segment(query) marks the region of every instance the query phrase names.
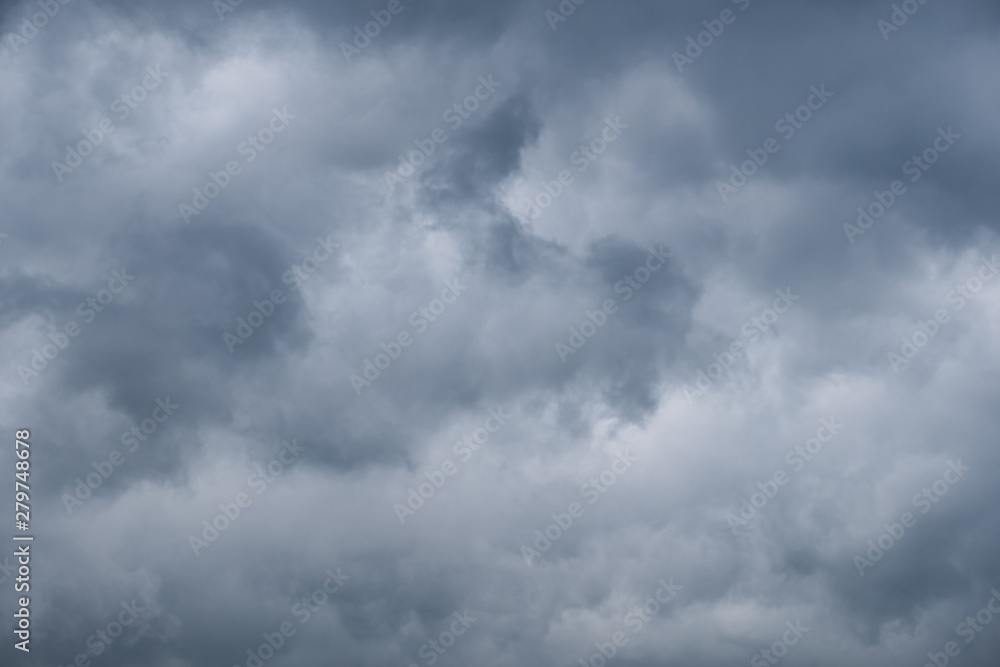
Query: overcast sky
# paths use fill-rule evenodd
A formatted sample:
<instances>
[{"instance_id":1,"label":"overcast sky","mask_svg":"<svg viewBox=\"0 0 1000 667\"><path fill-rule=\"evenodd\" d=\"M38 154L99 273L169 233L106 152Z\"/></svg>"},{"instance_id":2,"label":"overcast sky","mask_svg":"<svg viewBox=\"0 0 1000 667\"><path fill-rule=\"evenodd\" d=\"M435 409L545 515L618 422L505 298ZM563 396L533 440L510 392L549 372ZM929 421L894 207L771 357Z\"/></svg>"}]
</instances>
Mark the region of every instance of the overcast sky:
<instances>
[{"instance_id":1,"label":"overcast sky","mask_svg":"<svg viewBox=\"0 0 1000 667\"><path fill-rule=\"evenodd\" d=\"M31 430L31 653L14 650L14 546L0 553L5 665L141 667L664 666L995 666L1000 647L999 391L1000 5L985 0L672 2L393 0L346 2L234 0L0 2L0 412L3 482L13 488L15 430Z\"/></svg>"}]
</instances>

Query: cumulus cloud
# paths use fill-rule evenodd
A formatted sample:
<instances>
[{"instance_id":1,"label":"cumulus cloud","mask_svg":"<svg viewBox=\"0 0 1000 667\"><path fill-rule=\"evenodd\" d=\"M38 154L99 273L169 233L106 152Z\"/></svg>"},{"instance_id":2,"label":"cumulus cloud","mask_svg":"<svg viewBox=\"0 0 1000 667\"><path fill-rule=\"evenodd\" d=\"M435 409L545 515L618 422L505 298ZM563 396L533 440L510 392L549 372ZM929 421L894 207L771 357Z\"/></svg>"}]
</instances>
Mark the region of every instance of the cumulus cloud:
<instances>
[{"instance_id":1,"label":"cumulus cloud","mask_svg":"<svg viewBox=\"0 0 1000 667\"><path fill-rule=\"evenodd\" d=\"M0 2L0 234L0 326L3 470L15 472L14 431L31 430L31 653L16 650L9 619L4 665L272 666L486 664L760 665L995 664L1000 578L995 512L998 292L996 73L1000 11L982 0L687 3L385 1L379 2ZM0 607L10 620L18 607L9 555Z\"/></svg>"}]
</instances>

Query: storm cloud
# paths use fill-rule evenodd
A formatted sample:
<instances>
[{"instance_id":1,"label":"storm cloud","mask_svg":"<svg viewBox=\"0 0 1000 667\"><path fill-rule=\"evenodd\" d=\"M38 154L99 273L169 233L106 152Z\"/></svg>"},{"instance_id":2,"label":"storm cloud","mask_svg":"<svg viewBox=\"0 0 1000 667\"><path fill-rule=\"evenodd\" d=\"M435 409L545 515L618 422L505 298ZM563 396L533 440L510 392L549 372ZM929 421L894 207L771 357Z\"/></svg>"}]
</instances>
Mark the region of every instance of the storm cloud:
<instances>
[{"instance_id":1,"label":"storm cloud","mask_svg":"<svg viewBox=\"0 0 1000 667\"><path fill-rule=\"evenodd\" d=\"M0 3L0 381L1 467L14 487L16 430L30 430L31 652L16 649L16 544L0 558L0 608L7 617L3 664L172 667L516 665L759 665L987 667L1000 651L1000 519L997 514L1000 347L998 236L1000 5L982 0L661 2L392 0L356 2L38 0Z\"/></svg>"}]
</instances>

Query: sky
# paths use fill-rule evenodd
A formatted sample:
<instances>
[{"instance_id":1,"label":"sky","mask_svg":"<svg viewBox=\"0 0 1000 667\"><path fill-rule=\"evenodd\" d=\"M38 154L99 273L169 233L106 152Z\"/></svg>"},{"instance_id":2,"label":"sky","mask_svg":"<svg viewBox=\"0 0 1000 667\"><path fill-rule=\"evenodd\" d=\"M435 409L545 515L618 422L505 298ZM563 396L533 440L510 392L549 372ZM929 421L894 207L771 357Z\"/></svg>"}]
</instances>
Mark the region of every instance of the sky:
<instances>
[{"instance_id":1,"label":"sky","mask_svg":"<svg viewBox=\"0 0 1000 667\"><path fill-rule=\"evenodd\" d=\"M8 486L4 523L13 539L0 553L2 665L81 667L543 666L994 666L1000 649L1000 451L997 447L1000 306L1000 125L1000 5L982 0L680 2L387 0L344 2L233 0L0 2L0 460ZM15 526L15 498L30 506L29 526ZM16 569L27 546L29 575Z\"/></svg>"}]
</instances>

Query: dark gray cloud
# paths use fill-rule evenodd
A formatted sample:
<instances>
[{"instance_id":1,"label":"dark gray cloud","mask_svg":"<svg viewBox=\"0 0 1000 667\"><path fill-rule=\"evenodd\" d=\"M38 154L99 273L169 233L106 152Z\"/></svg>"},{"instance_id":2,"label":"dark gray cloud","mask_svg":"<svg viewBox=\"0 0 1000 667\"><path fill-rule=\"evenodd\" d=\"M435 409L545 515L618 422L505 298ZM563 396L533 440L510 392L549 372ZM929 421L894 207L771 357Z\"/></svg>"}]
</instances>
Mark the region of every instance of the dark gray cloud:
<instances>
[{"instance_id":1,"label":"dark gray cloud","mask_svg":"<svg viewBox=\"0 0 1000 667\"><path fill-rule=\"evenodd\" d=\"M991 264L998 253L997 4L976 0L684 3L463 3L452 0L358 3L98 2L0 2L0 234L0 337L4 433L31 429L32 653L5 646L3 664L152 666L352 664L602 664L601 649L620 665L923 665L955 641L954 665L992 666L999 647L989 601L1000 585L996 533L997 285ZM12 557L0 556L3 614L14 613ZM13 448L2 449L0 468L14 471Z\"/></svg>"}]
</instances>

